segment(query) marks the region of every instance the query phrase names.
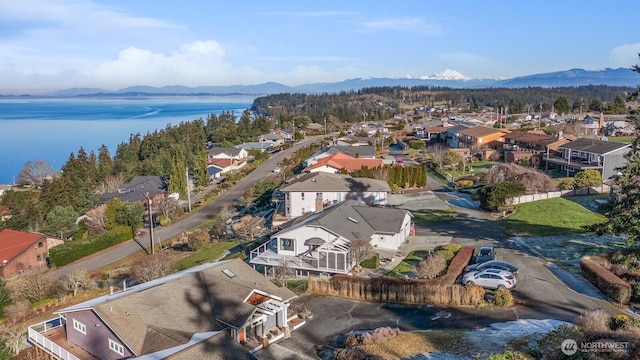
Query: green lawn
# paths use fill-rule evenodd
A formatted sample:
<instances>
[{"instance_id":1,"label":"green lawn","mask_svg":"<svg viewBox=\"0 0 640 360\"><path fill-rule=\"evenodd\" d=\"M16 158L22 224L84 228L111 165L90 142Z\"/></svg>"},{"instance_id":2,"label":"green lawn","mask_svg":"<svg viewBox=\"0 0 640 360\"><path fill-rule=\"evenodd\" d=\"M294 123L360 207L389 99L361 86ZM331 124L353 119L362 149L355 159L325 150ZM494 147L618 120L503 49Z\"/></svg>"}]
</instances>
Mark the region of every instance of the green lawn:
<instances>
[{"instance_id":1,"label":"green lawn","mask_svg":"<svg viewBox=\"0 0 640 360\"><path fill-rule=\"evenodd\" d=\"M605 221L605 217L599 214L595 213L572 201L564 198L553 198L555 199L544 200L527 203L516 206L515 213L501 221L501 224L508 233L516 235L531 236L544 236L565 235L585 232L583 226L590 225Z\"/></svg>"},{"instance_id":2,"label":"green lawn","mask_svg":"<svg viewBox=\"0 0 640 360\"><path fill-rule=\"evenodd\" d=\"M180 271L186 269L205 263L217 261L219 259L225 254L227 250L231 248L238 243L234 241L229 241L227 242L222 242L216 243L209 247L201 250L177 262L175 266L176 271Z\"/></svg>"},{"instance_id":3,"label":"green lawn","mask_svg":"<svg viewBox=\"0 0 640 360\"><path fill-rule=\"evenodd\" d=\"M630 143L633 137L629 136L609 136L611 137L607 137L607 141L611 142L622 143Z\"/></svg>"},{"instance_id":4,"label":"green lawn","mask_svg":"<svg viewBox=\"0 0 640 360\"><path fill-rule=\"evenodd\" d=\"M397 265L390 271L385 276L398 277L404 277L405 273L414 272L414 265L416 265L426 257L431 251L427 250L417 250L410 253Z\"/></svg>"},{"instance_id":5,"label":"green lawn","mask_svg":"<svg viewBox=\"0 0 640 360\"><path fill-rule=\"evenodd\" d=\"M432 223L437 223L451 221L456 219L458 215L456 211L449 209L439 210L418 211L412 212L413 216L413 222L420 225Z\"/></svg>"}]
</instances>

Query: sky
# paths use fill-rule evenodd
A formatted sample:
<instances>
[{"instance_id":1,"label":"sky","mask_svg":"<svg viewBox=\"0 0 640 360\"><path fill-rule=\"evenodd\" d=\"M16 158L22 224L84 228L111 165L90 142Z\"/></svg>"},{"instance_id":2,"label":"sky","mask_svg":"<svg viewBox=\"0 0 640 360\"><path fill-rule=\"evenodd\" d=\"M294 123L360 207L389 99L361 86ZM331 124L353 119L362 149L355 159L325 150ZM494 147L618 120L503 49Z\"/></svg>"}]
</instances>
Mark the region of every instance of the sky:
<instances>
[{"instance_id":1,"label":"sky","mask_svg":"<svg viewBox=\"0 0 640 360\"><path fill-rule=\"evenodd\" d=\"M484 79L508 78L577 68L590 69L629 67L640 62L639 1L596 2L543 0L529 1L460 0L338 1L247 1L67 0L0 0L0 94L34 94L75 87L115 90L136 85L167 86L253 85L272 81L291 86L311 83L334 82L355 78L431 77L447 70L454 70L469 78Z\"/></svg>"}]
</instances>

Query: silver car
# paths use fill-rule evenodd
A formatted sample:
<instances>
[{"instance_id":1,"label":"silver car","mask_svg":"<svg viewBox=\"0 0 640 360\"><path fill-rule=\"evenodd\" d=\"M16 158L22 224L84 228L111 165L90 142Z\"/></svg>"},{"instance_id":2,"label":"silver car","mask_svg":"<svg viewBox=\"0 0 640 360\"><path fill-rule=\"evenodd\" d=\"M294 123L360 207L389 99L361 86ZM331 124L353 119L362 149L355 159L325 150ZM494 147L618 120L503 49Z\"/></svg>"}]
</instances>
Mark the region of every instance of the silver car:
<instances>
[{"instance_id":1,"label":"silver car","mask_svg":"<svg viewBox=\"0 0 640 360\"><path fill-rule=\"evenodd\" d=\"M516 287L516 278L511 272L499 269L487 269L479 271L472 271L464 274L462 278L462 284L474 284L487 289L497 289L502 288L511 290Z\"/></svg>"}]
</instances>

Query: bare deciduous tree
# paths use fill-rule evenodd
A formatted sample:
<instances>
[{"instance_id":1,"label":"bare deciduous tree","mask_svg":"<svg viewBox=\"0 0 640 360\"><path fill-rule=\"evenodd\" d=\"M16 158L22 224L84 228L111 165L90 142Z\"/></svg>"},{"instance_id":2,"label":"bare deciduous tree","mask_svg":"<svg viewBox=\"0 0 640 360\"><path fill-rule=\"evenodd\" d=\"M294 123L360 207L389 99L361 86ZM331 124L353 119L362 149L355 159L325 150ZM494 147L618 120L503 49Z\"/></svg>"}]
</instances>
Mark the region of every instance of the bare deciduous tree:
<instances>
[{"instance_id":1,"label":"bare deciduous tree","mask_svg":"<svg viewBox=\"0 0 640 360\"><path fill-rule=\"evenodd\" d=\"M447 262L444 256L440 254L435 253L427 256L418 264L416 268L416 272L422 277L429 279L435 278L440 275L446 270L447 266Z\"/></svg>"},{"instance_id":2,"label":"bare deciduous tree","mask_svg":"<svg viewBox=\"0 0 640 360\"><path fill-rule=\"evenodd\" d=\"M235 211L235 209L232 203L227 202L223 204L222 205L221 209L218 215L224 224L229 224L234 215Z\"/></svg>"},{"instance_id":3,"label":"bare deciduous tree","mask_svg":"<svg viewBox=\"0 0 640 360\"><path fill-rule=\"evenodd\" d=\"M369 240L365 239L356 239L351 242L349 250L349 255L352 260L356 263L356 266L360 266L361 262L373 256L374 254L374 249Z\"/></svg>"},{"instance_id":4,"label":"bare deciduous tree","mask_svg":"<svg viewBox=\"0 0 640 360\"><path fill-rule=\"evenodd\" d=\"M260 217L254 217L251 215L245 215L240 221L232 226L234 233L241 238L249 241L253 241L257 237L262 234L265 230L264 222L264 218Z\"/></svg>"},{"instance_id":5,"label":"bare deciduous tree","mask_svg":"<svg viewBox=\"0 0 640 360\"><path fill-rule=\"evenodd\" d=\"M166 198L154 202L155 208L163 215L167 217L173 221L173 220L177 219L181 212L181 208L178 201L174 199Z\"/></svg>"},{"instance_id":6,"label":"bare deciduous tree","mask_svg":"<svg viewBox=\"0 0 640 360\"><path fill-rule=\"evenodd\" d=\"M483 181L488 187L506 181L515 181L521 183L528 192L541 191L551 191L556 189L556 186L548 175L545 174L530 167L524 167L511 162L506 164L500 164L493 167L483 176Z\"/></svg>"},{"instance_id":7,"label":"bare deciduous tree","mask_svg":"<svg viewBox=\"0 0 640 360\"><path fill-rule=\"evenodd\" d=\"M431 159L437 166L437 171L441 171L444 167L445 161L445 156L448 150L446 147L441 144L436 144L432 146L431 146L428 151L431 155Z\"/></svg>"},{"instance_id":8,"label":"bare deciduous tree","mask_svg":"<svg viewBox=\"0 0 640 360\"><path fill-rule=\"evenodd\" d=\"M77 269L68 274L63 280L63 284L66 289L73 292L74 298L77 294L77 291L81 289L88 289L94 286L86 270L84 269Z\"/></svg>"},{"instance_id":9,"label":"bare deciduous tree","mask_svg":"<svg viewBox=\"0 0 640 360\"><path fill-rule=\"evenodd\" d=\"M107 229L107 225L105 219L106 205L102 204L97 206L92 209L88 210L86 213L87 216L84 221L87 227L87 229L90 235L94 235L104 233Z\"/></svg>"},{"instance_id":10,"label":"bare deciduous tree","mask_svg":"<svg viewBox=\"0 0 640 360\"><path fill-rule=\"evenodd\" d=\"M152 255L137 257L131 266L130 276L137 282L147 282L164 276L170 273L174 266L174 262L171 257L165 254L160 253Z\"/></svg>"},{"instance_id":11,"label":"bare deciduous tree","mask_svg":"<svg viewBox=\"0 0 640 360\"><path fill-rule=\"evenodd\" d=\"M19 326L19 324L13 323L4 323L0 329L1 337L3 341L8 348L14 355L18 355L23 348L24 348L26 344L27 334L23 326Z\"/></svg>"},{"instance_id":12,"label":"bare deciduous tree","mask_svg":"<svg viewBox=\"0 0 640 360\"><path fill-rule=\"evenodd\" d=\"M45 180L54 176L57 174L56 170L44 160L38 160L34 161L28 161L18 175L17 184L23 185L34 186L41 186Z\"/></svg>"},{"instance_id":13,"label":"bare deciduous tree","mask_svg":"<svg viewBox=\"0 0 640 360\"><path fill-rule=\"evenodd\" d=\"M51 295L53 289L54 281L47 269L41 269L33 270L20 275L9 282L9 286L12 292L17 299L21 299L33 302L45 299Z\"/></svg>"},{"instance_id":14,"label":"bare deciduous tree","mask_svg":"<svg viewBox=\"0 0 640 360\"><path fill-rule=\"evenodd\" d=\"M287 285L287 280L294 276L295 274L295 270L288 266L286 258L283 265L283 266L276 266L272 268L274 278L278 280L283 288Z\"/></svg>"},{"instance_id":15,"label":"bare deciduous tree","mask_svg":"<svg viewBox=\"0 0 640 360\"><path fill-rule=\"evenodd\" d=\"M96 191L100 193L113 193L118 192L119 187L124 183L123 174L117 174L115 175L110 175L106 177L102 183L98 185Z\"/></svg>"}]
</instances>

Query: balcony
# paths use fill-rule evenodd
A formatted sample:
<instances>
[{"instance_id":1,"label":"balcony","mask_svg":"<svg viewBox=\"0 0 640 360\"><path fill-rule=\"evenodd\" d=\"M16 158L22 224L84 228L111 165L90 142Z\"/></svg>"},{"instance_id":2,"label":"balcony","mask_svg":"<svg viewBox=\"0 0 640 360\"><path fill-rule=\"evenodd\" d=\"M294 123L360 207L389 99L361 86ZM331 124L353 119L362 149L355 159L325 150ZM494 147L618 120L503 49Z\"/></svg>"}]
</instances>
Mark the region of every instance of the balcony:
<instances>
[{"instance_id":1,"label":"balcony","mask_svg":"<svg viewBox=\"0 0 640 360\"><path fill-rule=\"evenodd\" d=\"M549 155L551 156L544 156L543 160L548 162L554 164L571 167L578 170L597 169L602 169L603 167L602 162L591 162L587 159L583 158L573 158L569 160L563 157Z\"/></svg>"},{"instance_id":2,"label":"balcony","mask_svg":"<svg viewBox=\"0 0 640 360\"><path fill-rule=\"evenodd\" d=\"M61 316L44 322L33 325L28 328L28 341L33 345L42 349L56 359L65 360L99 360L77 345L72 343L67 340L65 330L65 320Z\"/></svg>"}]
</instances>

